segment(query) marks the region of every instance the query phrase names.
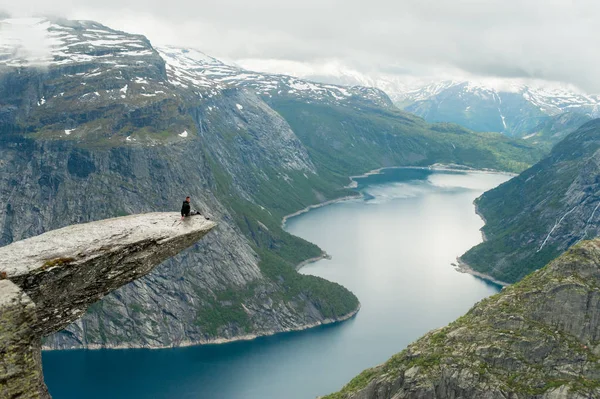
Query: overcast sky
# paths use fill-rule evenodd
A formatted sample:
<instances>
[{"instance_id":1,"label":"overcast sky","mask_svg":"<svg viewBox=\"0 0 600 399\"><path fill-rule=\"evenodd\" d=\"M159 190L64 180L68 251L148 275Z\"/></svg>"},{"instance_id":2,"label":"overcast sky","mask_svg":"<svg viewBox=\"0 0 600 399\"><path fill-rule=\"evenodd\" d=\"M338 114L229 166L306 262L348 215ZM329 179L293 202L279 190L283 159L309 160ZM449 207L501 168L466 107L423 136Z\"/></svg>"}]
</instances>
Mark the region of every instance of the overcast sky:
<instances>
[{"instance_id":1,"label":"overcast sky","mask_svg":"<svg viewBox=\"0 0 600 399\"><path fill-rule=\"evenodd\" d=\"M121 30L145 34L153 43L192 46L211 55L266 69L278 69L282 71L320 69L325 65L345 65L365 73L375 74L380 73L423 76L475 75L505 78L536 78L573 84L588 92L600 93L600 2L595 0L362 0L143 0L104 0L81 4L68 0L0 0L0 7L13 15L30 15L34 12L51 14L76 19L92 19Z\"/></svg>"}]
</instances>

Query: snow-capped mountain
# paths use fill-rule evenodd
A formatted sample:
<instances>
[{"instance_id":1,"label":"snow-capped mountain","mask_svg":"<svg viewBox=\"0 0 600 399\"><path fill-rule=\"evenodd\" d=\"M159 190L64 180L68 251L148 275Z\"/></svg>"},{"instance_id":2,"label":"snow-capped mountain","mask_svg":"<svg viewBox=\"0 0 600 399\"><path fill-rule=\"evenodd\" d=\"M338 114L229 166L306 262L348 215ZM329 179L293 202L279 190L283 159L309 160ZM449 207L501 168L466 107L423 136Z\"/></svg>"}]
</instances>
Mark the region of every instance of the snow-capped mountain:
<instances>
[{"instance_id":1,"label":"snow-capped mountain","mask_svg":"<svg viewBox=\"0 0 600 399\"><path fill-rule=\"evenodd\" d=\"M502 88L498 88L486 84L467 81L442 81L426 85L417 89L405 91L400 94L405 101L414 102L427 101L450 89L457 89L457 95L462 96L468 93L478 97L485 101L496 98L505 93L519 94L526 101L536 107L545 114L554 115L567 111L578 111L585 114L596 115L600 114L600 95L592 95L584 94L563 88L555 87L555 88L514 83L509 83Z\"/></svg>"},{"instance_id":2,"label":"snow-capped mountain","mask_svg":"<svg viewBox=\"0 0 600 399\"><path fill-rule=\"evenodd\" d=\"M373 87L355 86L345 86L313 82L286 75L273 74L249 71L232 64L228 64L194 49L188 49L173 47L158 47L157 49L166 62L169 79L172 83L183 87L202 88L210 87L220 89L233 86L244 87L251 89L258 95L263 96L279 95L308 98L317 101L340 103L359 98L363 101L368 101L374 105L387 107L392 106L392 102L382 90Z\"/></svg>"},{"instance_id":3,"label":"snow-capped mountain","mask_svg":"<svg viewBox=\"0 0 600 399\"><path fill-rule=\"evenodd\" d=\"M92 21L78 21L52 20L43 18L0 19L0 71L4 68L20 68L30 66L61 68L66 77L70 75L101 82L107 78L102 85L104 90L87 90L81 86L76 91L82 101L99 101L103 98L124 97L158 97L173 96L164 87L171 86L193 92L202 97L211 96L229 87L245 87L262 96L283 95L336 103L346 103L358 100L364 103L388 107L393 103L382 90L368 87L354 87L317 83L289 76L248 71L235 65L222 62L197 50L168 47L154 48L146 37L117 31ZM73 93L54 93L51 97L55 99ZM156 71L156 75L148 75L147 70L149 65ZM40 106L51 98L39 98ZM113 87L115 80L120 80L118 87ZM164 79L164 71L169 79Z\"/></svg>"},{"instance_id":4,"label":"snow-capped mountain","mask_svg":"<svg viewBox=\"0 0 600 399\"><path fill-rule=\"evenodd\" d=\"M415 90L404 93L404 109L423 117L429 121L455 122L477 131L499 131L511 136L524 137L533 128L551 117L567 112L573 112L592 117L600 116L600 96L587 95L561 88L537 87L520 84L513 84L500 88L462 81L464 82L443 82L431 84Z\"/></svg>"},{"instance_id":5,"label":"snow-capped mountain","mask_svg":"<svg viewBox=\"0 0 600 399\"><path fill-rule=\"evenodd\" d=\"M592 117L600 117L600 95L585 94L575 88L550 82L538 81L527 81L520 79L480 79L476 80L423 78L410 76L376 73L363 73L338 63L331 63L315 68L295 68L274 64L255 62L246 63L270 71L279 69L297 72L299 76L321 82L376 87L384 91L397 106L422 117L431 122L455 122L476 131L489 131L502 132L508 135L522 137L527 135L533 128L546 121L551 117L567 112L573 112Z\"/></svg>"},{"instance_id":6,"label":"snow-capped mountain","mask_svg":"<svg viewBox=\"0 0 600 399\"><path fill-rule=\"evenodd\" d=\"M92 21L54 21L43 18L16 18L0 20L0 28L2 33L0 37L0 67L53 66L71 66L92 62L96 62L110 69L119 69L123 67L119 61L125 61L129 62L132 57L136 57L136 64L144 63L144 57L151 57L156 54L145 37L140 35L134 35L114 30Z\"/></svg>"}]
</instances>

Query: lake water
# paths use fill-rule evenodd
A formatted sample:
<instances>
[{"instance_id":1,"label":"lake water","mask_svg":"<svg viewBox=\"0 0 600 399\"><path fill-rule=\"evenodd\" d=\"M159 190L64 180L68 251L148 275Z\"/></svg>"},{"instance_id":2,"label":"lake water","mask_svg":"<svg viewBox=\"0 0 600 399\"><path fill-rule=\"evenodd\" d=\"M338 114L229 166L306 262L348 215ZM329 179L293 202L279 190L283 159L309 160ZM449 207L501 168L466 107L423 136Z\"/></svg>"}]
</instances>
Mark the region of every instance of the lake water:
<instances>
[{"instance_id":1,"label":"lake water","mask_svg":"<svg viewBox=\"0 0 600 399\"><path fill-rule=\"evenodd\" d=\"M116 350L43 352L45 378L54 399L197 399L309 399L338 390L353 377L364 369L381 363L429 330L443 326L464 313L476 302L498 291L498 287L466 274L457 272L451 265L460 254L481 241L480 227L484 224L474 211L473 200L484 192L506 181L508 177L502 174L437 172L417 169L386 169L382 174L356 179L364 198L337 203L313 210L288 221L287 230L315 243L334 257L303 267L302 273L317 275L339 283L353 291L361 301L363 307L356 317L344 323L237 343L159 350Z\"/></svg>"}]
</instances>

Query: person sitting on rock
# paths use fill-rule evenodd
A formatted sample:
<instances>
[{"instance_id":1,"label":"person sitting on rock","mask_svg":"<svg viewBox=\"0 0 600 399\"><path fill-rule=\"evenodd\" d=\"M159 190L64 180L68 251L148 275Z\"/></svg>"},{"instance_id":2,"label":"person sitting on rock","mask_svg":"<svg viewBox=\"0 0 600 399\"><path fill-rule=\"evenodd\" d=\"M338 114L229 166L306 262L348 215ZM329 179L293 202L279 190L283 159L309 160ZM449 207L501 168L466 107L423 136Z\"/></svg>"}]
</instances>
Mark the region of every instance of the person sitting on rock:
<instances>
[{"instance_id":1,"label":"person sitting on rock","mask_svg":"<svg viewBox=\"0 0 600 399\"><path fill-rule=\"evenodd\" d=\"M182 205L181 212L181 219L183 220L185 217L197 215L201 215L202 214L198 211L194 210L191 209L190 200L191 202L190 196L187 196L185 200ZM208 220L210 218L206 217L204 217Z\"/></svg>"},{"instance_id":2,"label":"person sitting on rock","mask_svg":"<svg viewBox=\"0 0 600 399\"><path fill-rule=\"evenodd\" d=\"M182 220L186 217L190 216L191 209L190 200L191 200L189 196L188 195L182 205L181 212L181 218Z\"/></svg>"}]
</instances>

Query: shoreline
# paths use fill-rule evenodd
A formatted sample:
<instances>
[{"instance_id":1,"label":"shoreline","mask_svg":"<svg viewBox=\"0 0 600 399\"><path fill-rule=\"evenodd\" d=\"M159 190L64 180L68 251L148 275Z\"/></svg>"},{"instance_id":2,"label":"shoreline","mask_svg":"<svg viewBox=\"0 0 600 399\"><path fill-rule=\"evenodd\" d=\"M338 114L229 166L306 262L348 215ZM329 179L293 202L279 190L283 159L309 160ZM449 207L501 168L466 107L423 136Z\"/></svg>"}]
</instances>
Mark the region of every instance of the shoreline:
<instances>
[{"instance_id":1,"label":"shoreline","mask_svg":"<svg viewBox=\"0 0 600 399\"><path fill-rule=\"evenodd\" d=\"M299 263L295 266L295 270L298 271L304 267L305 266L325 259L329 260L333 257L327 253L328 252L322 251L321 255L307 259Z\"/></svg>"},{"instance_id":2,"label":"shoreline","mask_svg":"<svg viewBox=\"0 0 600 399\"><path fill-rule=\"evenodd\" d=\"M486 274L476 271L465 262L464 262L460 256L456 258L457 263L455 269L459 272L469 274L498 285L502 286L503 288L509 286L510 284L496 279ZM488 241L483 228L487 223L487 222L484 216L480 212L476 202L474 200L473 204L475 209L475 213L481 218L484 223L484 226L480 230L482 237L482 243Z\"/></svg>"},{"instance_id":3,"label":"shoreline","mask_svg":"<svg viewBox=\"0 0 600 399\"><path fill-rule=\"evenodd\" d=\"M514 177L519 175L516 173L487 168L477 169L467 166L455 164L433 164L433 165L422 167L406 167L408 168L437 170L459 172L471 172L487 174L500 174L509 176Z\"/></svg>"},{"instance_id":4,"label":"shoreline","mask_svg":"<svg viewBox=\"0 0 600 399\"><path fill-rule=\"evenodd\" d=\"M42 351L48 351L89 350L117 350L140 349L156 350L181 348L185 347L211 345L218 345L236 342L249 341L262 337L267 337L279 334L293 332L298 332L321 326L336 324L350 319L356 316L361 308L360 301L357 308L345 315L338 318L327 318L320 321L304 325L297 328L287 328L280 331L270 331L260 334L250 334L228 338L223 338L195 341L182 341L174 345L156 346L115 345L108 346L92 345L74 348L51 348L42 346Z\"/></svg>"},{"instance_id":5,"label":"shoreline","mask_svg":"<svg viewBox=\"0 0 600 399\"><path fill-rule=\"evenodd\" d=\"M481 229L480 227L480 232L482 236L482 242L486 242L487 240L487 238L483 229L487 223L487 221L483 215L479 210L479 208L475 200L473 203L475 210L476 215L478 215L482 220L484 223L484 227L483 225Z\"/></svg>"},{"instance_id":6,"label":"shoreline","mask_svg":"<svg viewBox=\"0 0 600 399\"><path fill-rule=\"evenodd\" d=\"M467 166L454 164L435 164L427 166L396 166L382 167L357 175L349 176L350 183L342 188L351 189L358 187L355 179L365 178L373 175L380 174L383 170L390 169L409 169L430 170L454 172L468 172L490 174L501 174L513 177L519 175L514 173L489 169L475 169ZM285 229L285 226L288 220L292 218L303 214L315 209L336 203L348 200L357 199L362 197L362 193L358 193L355 195L350 195L329 200L311 205L290 214L284 216L282 219L281 227Z\"/></svg>"},{"instance_id":7,"label":"shoreline","mask_svg":"<svg viewBox=\"0 0 600 399\"><path fill-rule=\"evenodd\" d=\"M466 172L488 174L499 174L514 177L519 175L515 173L484 168L485 169L475 169L466 165L436 163L428 166L399 166L383 167L371 170L360 175L349 176L350 183L343 188L357 188L358 184L354 179L364 178L378 174L387 169L412 169L457 172ZM351 196L346 196L326 201L316 204L308 206L296 212L290 214L283 217L281 226L284 230L288 219L301 215L315 209L336 203L363 197L362 193L357 193L357 195ZM459 272L469 274L504 287L511 284L503 282L483 273L474 270L458 257L455 269ZM320 256L314 257L301 262L294 267L297 271L307 265L323 259L332 259L324 250ZM477 204L473 202L475 212L482 220L485 226L486 222L485 218L480 212ZM483 242L488 241L482 227L480 230Z\"/></svg>"},{"instance_id":8,"label":"shoreline","mask_svg":"<svg viewBox=\"0 0 600 399\"><path fill-rule=\"evenodd\" d=\"M349 200L361 198L363 196L359 193L356 195L346 196L335 199L329 200L316 204L308 206L300 210L285 216L282 219L281 227L284 229L288 219L301 215L310 211L316 209L332 204Z\"/></svg>"},{"instance_id":9,"label":"shoreline","mask_svg":"<svg viewBox=\"0 0 600 399\"><path fill-rule=\"evenodd\" d=\"M487 281L503 287L503 288L508 286L511 284L496 279L486 274L476 271L458 257L457 259L457 263L455 267L455 271L462 273L469 274Z\"/></svg>"}]
</instances>

